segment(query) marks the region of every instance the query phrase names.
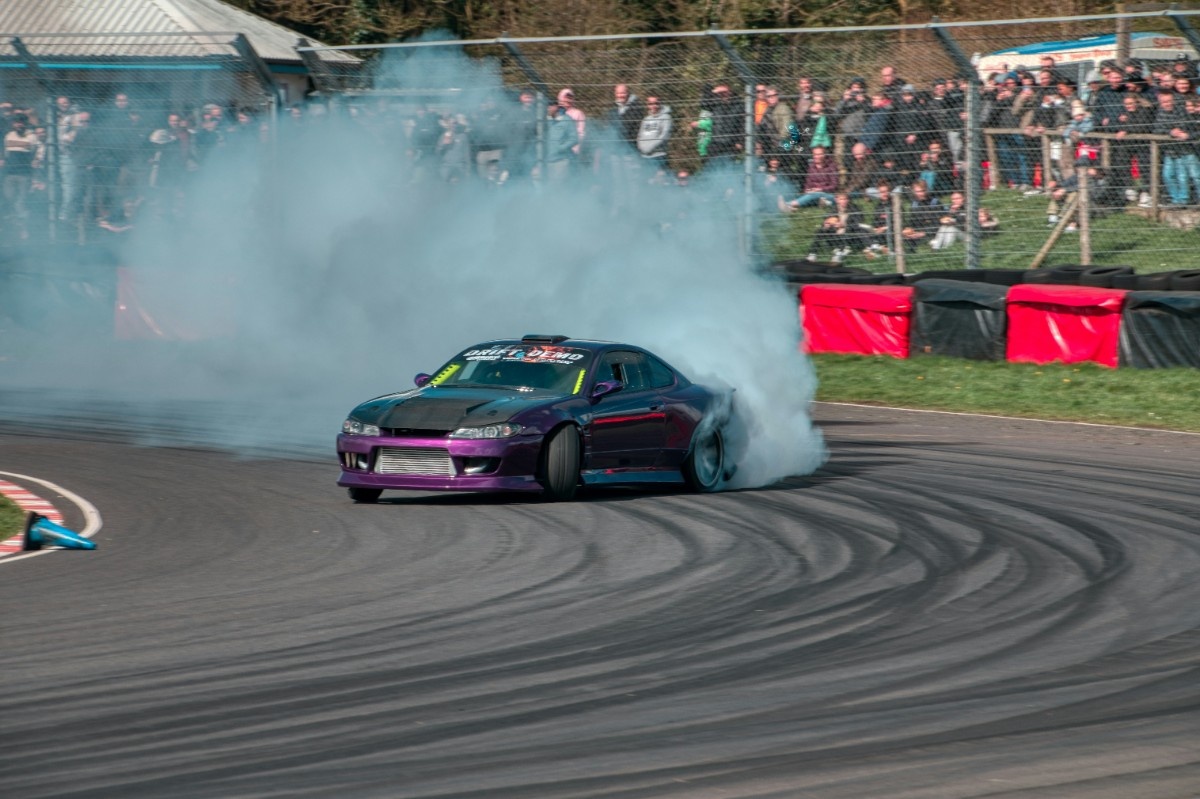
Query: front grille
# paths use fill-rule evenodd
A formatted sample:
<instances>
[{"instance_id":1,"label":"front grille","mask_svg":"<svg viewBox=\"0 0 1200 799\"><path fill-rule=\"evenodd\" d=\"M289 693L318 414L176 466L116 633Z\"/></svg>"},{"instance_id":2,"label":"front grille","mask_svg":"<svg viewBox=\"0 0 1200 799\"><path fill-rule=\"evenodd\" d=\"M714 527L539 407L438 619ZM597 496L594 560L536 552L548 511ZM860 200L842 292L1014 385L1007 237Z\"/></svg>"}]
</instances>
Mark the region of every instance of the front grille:
<instances>
[{"instance_id":1,"label":"front grille","mask_svg":"<svg viewBox=\"0 0 1200 799\"><path fill-rule=\"evenodd\" d=\"M410 448L384 447L379 449L376 465L376 472L380 474L398 474L440 476L455 476L455 470L451 459L447 450L438 448Z\"/></svg>"}]
</instances>

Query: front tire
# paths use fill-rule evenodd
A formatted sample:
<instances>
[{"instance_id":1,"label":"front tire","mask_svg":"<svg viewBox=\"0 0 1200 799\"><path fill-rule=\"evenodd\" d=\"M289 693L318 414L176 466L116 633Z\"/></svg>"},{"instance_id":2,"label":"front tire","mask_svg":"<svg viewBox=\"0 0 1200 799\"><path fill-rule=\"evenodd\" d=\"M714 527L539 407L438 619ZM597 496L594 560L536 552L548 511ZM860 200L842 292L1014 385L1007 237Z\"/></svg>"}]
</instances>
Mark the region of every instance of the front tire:
<instances>
[{"instance_id":1,"label":"front tire","mask_svg":"<svg viewBox=\"0 0 1200 799\"><path fill-rule=\"evenodd\" d=\"M544 445L542 456L542 465L540 482L544 490L544 496L551 501L564 501L573 498L578 486L580 471L580 438L574 427L568 425L560 428L553 432Z\"/></svg>"},{"instance_id":2,"label":"front tire","mask_svg":"<svg viewBox=\"0 0 1200 799\"><path fill-rule=\"evenodd\" d=\"M725 470L725 448L723 436L719 428L714 428L698 436L684 463L683 473L688 486L694 491L706 493L716 491L724 478Z\"/></svg>"},{"instance_id":3,"label":"front tire","mask_svg":"<svg viewBox=\"0 0 1200 799\"><path fill-rule=\"evenodd\" d=\"M350 497L355 503L366 504L373 504L378 501L382 493L382 489L355 487L349 487L348 492Z\"/></svg>"}]
</instances>

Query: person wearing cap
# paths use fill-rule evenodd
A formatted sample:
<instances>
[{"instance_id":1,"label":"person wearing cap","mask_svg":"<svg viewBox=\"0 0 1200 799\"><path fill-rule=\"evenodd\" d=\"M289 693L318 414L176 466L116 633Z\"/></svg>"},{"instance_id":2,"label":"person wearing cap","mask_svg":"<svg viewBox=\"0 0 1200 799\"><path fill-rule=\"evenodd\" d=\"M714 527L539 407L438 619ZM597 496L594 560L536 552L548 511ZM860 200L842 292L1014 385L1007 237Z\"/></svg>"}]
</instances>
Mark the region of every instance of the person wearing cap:
<instances>
[{"instance_id":1,"label":"person wearing cap","mask_svg":"<svg viewBox=\"0 0 1200 799\"><path fill-rule=\"evenodd\" d=\"M1195 63L1184 53L1178 53L1171 64L1171 71L1174 76L1182 76L1190 78L1197 78L1197 72Z\"/></svg>"},{"instance_id":2,"label":"person wearing cap","mask_svg":"<svg viewBox=\"0 0 1200 799\"><path fill-rule=\"evenodd\" d=\"M892 120L897 139L896 153L898 166L904 173L915 173L918 169L921 154L938 134L924 104L917 99L916 90L912 84L904 84L901 88L901 101L894 107Z\"/></svg>"},{"instance_id":3,"label":"person wearing cap","mask_svg":"<svg viewBox=\"0 0 1200 799\"><path fill-rule=\"evenodd\" d=\"M575 105L575 92L569 87L562 88L557 96L558 106L562 109L566 116L575 122L577 133L577 141L573 149L577 157L581 155L586 133L586 114Z\"/></svg>"}]
</instances>

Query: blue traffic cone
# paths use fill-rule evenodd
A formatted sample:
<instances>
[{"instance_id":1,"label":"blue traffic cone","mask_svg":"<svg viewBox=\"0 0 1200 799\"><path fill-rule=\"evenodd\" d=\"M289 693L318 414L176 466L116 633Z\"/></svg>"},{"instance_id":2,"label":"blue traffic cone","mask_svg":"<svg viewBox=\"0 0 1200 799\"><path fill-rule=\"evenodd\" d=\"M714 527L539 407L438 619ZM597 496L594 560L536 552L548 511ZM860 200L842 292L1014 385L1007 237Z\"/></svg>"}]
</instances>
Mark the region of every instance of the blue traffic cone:
<instances>
[{"instance_id":1,"label":"blue traffic cone","mask_svg":"<svg viewBox=\"0 0 1200 799\"><path fill-rule=\"evenodd\" d=\"M41 550L45 544L55 545L66 548L90 550L96 549L96 543L66 528L52 522L47 518L36 513L30 513L26 525L23 546L23 550L28 551Z\"/></svg>"}]
</instances>

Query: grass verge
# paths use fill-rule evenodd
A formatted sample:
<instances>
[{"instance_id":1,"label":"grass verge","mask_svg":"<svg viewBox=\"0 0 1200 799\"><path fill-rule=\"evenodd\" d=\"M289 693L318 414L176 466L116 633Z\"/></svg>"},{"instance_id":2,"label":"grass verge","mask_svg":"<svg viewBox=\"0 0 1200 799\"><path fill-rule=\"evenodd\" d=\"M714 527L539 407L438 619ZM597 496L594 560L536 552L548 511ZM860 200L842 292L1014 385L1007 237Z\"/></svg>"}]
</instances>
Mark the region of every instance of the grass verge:
<instances>
[{"instance_id":1,"label":"grass verge","mask_svg":"<svg viewBox=\"0 0 1200 799\"><path fill-rule=\"evenodd\" d=\"M1092 364L1062 364L1038 365L1004 362L983 362L937 356L922 356L906 360L887 357L821 354L811 356L819 379L818 400L1076 421L1200 432L1200 404L1194 400L1200 391L1200 370L1184 368L1155 370L1111 369Z\"/></svg>"},{"instance_id":2,"label":"grass verge","mask_svg":"<svg viewBox=\"0 0 1200 799\"><path fill-rule=\"evenodd\" d=\"M0 496L0 541L6 540L21 532L25 519L25 512L5 497Z\"/></svg>"}]
</instances>

